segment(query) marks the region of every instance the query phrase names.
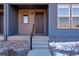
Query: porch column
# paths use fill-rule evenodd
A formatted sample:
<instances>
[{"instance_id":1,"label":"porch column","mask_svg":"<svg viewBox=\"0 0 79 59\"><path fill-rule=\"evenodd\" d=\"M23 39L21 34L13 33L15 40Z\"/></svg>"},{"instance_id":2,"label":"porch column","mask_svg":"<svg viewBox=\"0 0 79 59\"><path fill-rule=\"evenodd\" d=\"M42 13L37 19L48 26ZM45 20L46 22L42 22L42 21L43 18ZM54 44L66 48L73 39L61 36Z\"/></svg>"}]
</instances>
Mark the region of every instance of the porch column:
<instances>
[{"instance_id":1,"label":"porch column","mask_svg":"<svg viewBox=\"0 0 79 59\"><path fill-rule=\"evenodd\" d=\"M48 23L49 21L48 25L48 29L49 33L48 34L49 36L53 36L58 32L57 29L57 3L52 4L54 3L50 3L48 6Z\"/></svg>"},{"instance_id":2,"label":"porch column","mask_svg":"<svg viewBox=\"0 0 79 59\"><path fill-rule=\"evenodd\" d=\"M9 22L8 24L9 17L8 13L9 15L9 4L5 3L4 6L4 16L3 14L4 18L3 23L4 23L3 28L4 28L3 32L4 36L4 40L7 41L8 33L8 26Z\"/></svg>"}]
</instances>

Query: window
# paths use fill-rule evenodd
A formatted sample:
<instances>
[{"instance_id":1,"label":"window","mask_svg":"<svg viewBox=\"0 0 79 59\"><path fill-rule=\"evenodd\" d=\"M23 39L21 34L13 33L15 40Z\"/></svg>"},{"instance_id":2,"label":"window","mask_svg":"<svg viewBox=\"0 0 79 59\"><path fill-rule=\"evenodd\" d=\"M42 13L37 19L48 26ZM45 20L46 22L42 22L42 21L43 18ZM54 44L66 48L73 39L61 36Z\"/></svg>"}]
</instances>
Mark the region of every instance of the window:
<instances>
[{"instance_id":1,"label":"window","mask_svg":"<svg viewBox=\"0 0 79 59\"><path fill-rule=\"evenodd\" d=\"M72 20L73 20L72 27L73 28L79 29L79 17L73 17Z\"/></svg>"},{"instance_id":2,"label":"window","mask_svg":"<svg viewBox=\"0 0 79 59\"><path fill-rule=\"evenodd\" d=\"M79 4L72 4L72 15L75 16L79 16Z\"/></svg>"},{"instance_id":3,"label":"window","mask_svg":"<svg viewBox=\"0 0 79 59\"><path fill-rule=\"evenodd\" d=\"M60 16L65 15L65 16L69 15L69 9L67 8L59 8L59 15L62 15ZM65 12L64 13L64 11L65 11Z\"/></svg>"},{"instance_id":4,"label":"window","mask_svg":"<svg viewBox=\"0 0 79 59\"><path fill-rule=\"evenodd\" d=\"M59 27L64 28L68 28L69 26L69 17L59 17Z\"/></svg>"},{"instance_id":5,"label":"window","mask_svg":"<svg viewBox=\"0 0 79 59\"><path fill-rule=\"evenodd\" d=\"M68 4L62 4L64 5L60 4L58 6L58 28L69 28L69 22L70 18L69 20L70 14L69 16L70 12L70 9Z\"/></svg>"},{"instance_id":6,"label":"window","mask_svg":"<svg viewBox=\"0 0 79 59\"><path fill-rule=\"evenodd\" d=\"M74 28L79 29L79 4L72 4L72 28Z\"/></svg>"},{"instance_id":7,"label":"window","mask_svg":"<svg viewBox=\"0 0 79 59\"><path fill-rule=\"evenodd\" d=\"M29 23L29 17L25 15L23 17L23 23Z\"/></svg>"},{"instance_id":8,"label":"window","mask_svg":"<svg viewBox=\"0 0 79 59\"><path fill-rule=\"evenodd\" d=\"M69 5L65 4L61 5L63 4L59 5L58 6L58 15L61 16L69 16Z\"/></svg>"},{"instance_id":9,"label":"window","mask_svg":"<svg viewBox=\"0 0 79 59\"><path fill-rule=\"evenodd\" d=\"M62 28L68 28L79 29L79 4L59 4L58 7L58 28L64 29Z\"/></svg>"}]
</instances>

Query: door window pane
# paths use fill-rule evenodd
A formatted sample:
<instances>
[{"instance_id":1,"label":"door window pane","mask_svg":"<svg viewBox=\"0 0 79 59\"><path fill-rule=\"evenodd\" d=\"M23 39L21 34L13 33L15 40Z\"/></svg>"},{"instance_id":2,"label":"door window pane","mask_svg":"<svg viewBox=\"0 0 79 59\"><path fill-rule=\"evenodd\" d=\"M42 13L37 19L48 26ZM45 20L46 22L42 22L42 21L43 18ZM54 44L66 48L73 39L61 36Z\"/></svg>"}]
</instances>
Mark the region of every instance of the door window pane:
<instances>
[{"instance_id":1,"label":"door window pane","mask_svg":"<svg viewBox=\"0 0 79 59\"><path fill-rule=\"evenodd\" d=\"M29 23L29 17L27 16L23 16L23 23Z\"/></svg>"},{"instance_id":2,"label":"door window pane","mask_svg":"<svg viewBox=\"0 0 79 59\"><path fill-rule=\"evenodd\" d=\"M59 27L62 28L68 28L69 26L69 17L59 17Z\"/></svg>"}]
</instances>

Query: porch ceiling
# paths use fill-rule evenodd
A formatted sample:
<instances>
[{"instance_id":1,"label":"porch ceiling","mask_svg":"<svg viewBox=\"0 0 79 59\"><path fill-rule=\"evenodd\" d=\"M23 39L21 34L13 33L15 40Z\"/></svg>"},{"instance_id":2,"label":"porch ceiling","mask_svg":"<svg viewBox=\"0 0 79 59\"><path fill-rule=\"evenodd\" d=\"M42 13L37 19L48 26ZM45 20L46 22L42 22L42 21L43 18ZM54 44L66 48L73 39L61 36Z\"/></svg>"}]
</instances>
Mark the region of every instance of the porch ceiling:
<instances>
[{"instance_id":1,"label":"porch ceiling","mask_svg":"<svg viewBox=\"0 0 79 59\"><path fill-rule=\"evenodd\" d=\"M0 5L0 9L3 9L3 5L1 3Z\"/></svg>"},{"instance_id":2,"label":"porch ceiling","mask_svg":"<svg viewBox=\"0 0 79 59\"><path fill-rule=\"evenodd\" d=\"M12 6L17 8L20 9L47 9L48 5L46 4L13 4Z\"/></svg>"}]
</instances>

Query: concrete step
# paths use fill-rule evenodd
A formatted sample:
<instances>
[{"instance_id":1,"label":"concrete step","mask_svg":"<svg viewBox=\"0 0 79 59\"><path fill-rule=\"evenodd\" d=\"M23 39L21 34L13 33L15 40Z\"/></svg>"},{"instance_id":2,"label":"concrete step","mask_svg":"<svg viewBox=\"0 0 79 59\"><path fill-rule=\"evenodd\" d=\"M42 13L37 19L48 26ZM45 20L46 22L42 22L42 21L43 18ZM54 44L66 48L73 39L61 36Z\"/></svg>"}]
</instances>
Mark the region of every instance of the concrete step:
<instances>
[{"instance_id":1,"label":"concrete step","mask_svg":"<svg viewBox=\"0 0 79 59\"><path fill-rule=\"evenodd\" d=\"M45 44L49 42L47 41L32 41L32 43L38 43L36 44L43 43Z\"/></svg>"},{"instance_id":2,"label":"concrete step","mask_svg":"<svg viewBox=\"0 0 79 59\"><path fill-rule=\"evenodd\" d=\"M36 41L38 42L32 42L32 44L41 44L39 45L43 44L41 45L45 44L44 45L49 43L47 42L42 42L44 41L40 42Z\"/></svg>"},{"instance_id":3,"label":"concrete step","mask_svg":"<svg viewBox=\"0 0 79 59\"><path fill-rule=\"evenodd\" d=\"M32 40L41 40L46 41L44 40L48 41L49 39L37 38L32 38Z\"/></svg>"},{"instance_id":4,"label":"concrete step","mask_svg":"<svg viewBox=\"0 0 79 59\"><path fill-rule=\"evenodd\" d=\"M33 50L40 49L48 49L48 47L32 47Z\"/></svg>"},{"instance_id":5,"label":"concrete step","mask_svg":"<svg viewBox=\"0 0 79 59\"><path fill-rule=\"evenodd\" d=\"M50 50L46 49L36 49L38 50L33 50L29 51L28 56L51 56Z\"/></svg>"},{"instance_id":6,"label":"concrete step","mask_svg":"<svg viewBox=\"0 0 79 59\"><path fill-rule=\"evenodd\" d=\"M34 36L32 40L32 42L39 42L37 43L42 42L48 42L49 38L46 36L42 37L44 36Z\"/></svg>"},{"instance_id":7,"label":"concrete step","mask_svg":"<svg viewBox=\"0 0 79 59\"><path fill-rule=\"evenodd\" d=\"M42 39L36 38L38 39L33 38L32 40L37 40L48 41L50 39L46 39L40 38Z\"/></svg>"},{"instance_id":8,"label":"concrete step","mask_svg":"<svg viewBox=\"0 0 79 59\"><path fill-rule=\"evenodd\" d=\"M40 39L44 40L48 40L50 38L47 36L33 36L33 39L37 40L36 39L38 40Z\"/></svg>"},{"instance_id":9,"label":"concrete step","mask_svg":"<svg viewBox=\"0 0 79 59\"><path fill-rule=\"evenodd\" d=\"M39 45L32 45L33 48L36 49L48 48L48 45L41 45L37 44Z\"/></svg>"},{"instance_id":10,"label":"concrete step","mask_svg":"<svg viewBox=\"0 0 79 59\"><path fill-rule=\"evenodd\" d=\"M43 38L48 38L48 36L32 36L36 38L38 37Z\"/></svg>"},{"instance_id":11,"label":"concrete step","mask_svg":"<svg viewBox=\"0 0 79 59\"><path fill-rule=\"evenodd\" d=\"M48 42L48 40L42 39L32 39L32 41L39 41Z\"/></svg>"},{"instance_id":12,"label":"concrete step","mask_svg":"<svg viewBox=\"0 0 79 59\"><path fill-rule=\"evenodd\" d=\"M34 36L32 40L32 45L33 49L48 49L48 43L49 37L47 36Z\"/></svg>"}]
</instances>

